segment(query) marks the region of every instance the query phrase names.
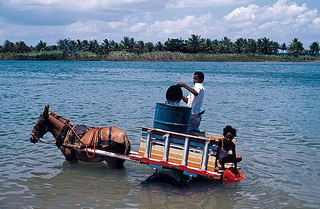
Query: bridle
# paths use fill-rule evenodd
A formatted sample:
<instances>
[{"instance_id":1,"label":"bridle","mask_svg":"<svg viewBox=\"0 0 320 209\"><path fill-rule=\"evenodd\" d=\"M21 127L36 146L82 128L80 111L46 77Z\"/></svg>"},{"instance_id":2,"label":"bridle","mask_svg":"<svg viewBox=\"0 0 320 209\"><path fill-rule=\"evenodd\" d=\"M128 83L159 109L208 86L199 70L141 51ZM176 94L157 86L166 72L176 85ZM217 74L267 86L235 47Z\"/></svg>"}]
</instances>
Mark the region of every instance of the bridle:
<instances>
[{"instance_id":1,"label":"bridle","mask_svg":"<svg viewBox=\"0 0 320 209\"><path fill-rule=\"evenodd\" d=\"M31 133L32 138L33 137L38 141L42 143L48 144L53 142L56 141L59 136L61 136L61 133L63 129L67 124L64 124L59 131L56 137L52 140L48 142L42 141L40 138L36 137L34 133Z\"/></svg>"},{"instance_id":2,"label":"bridle","mask_svg":"<svg viewBox=\"0 0 320 209\"><path fill-rule=\"evenodd\" d=\"M48 129L48 127L46 119L41 119L37 125L36 124L35 130L39 132L41 132L41 133L42 136L38 137L34 134L36 133L30 133L33 138L42 143L48 144L53 142L57 140L60 135L61 137L61 133L63 129L66 125L70 125L68 124L64 124L60 129L56 137L52 140L48 142L42 141L40 138L46 133L47 133ZM39 131L43 129L38 127L39 126L43 126L43 122L45 126L44 130L45 129L44 131L43 131ZM43 135L42 133L43 132Z\"/></svg>"}]
</instances>

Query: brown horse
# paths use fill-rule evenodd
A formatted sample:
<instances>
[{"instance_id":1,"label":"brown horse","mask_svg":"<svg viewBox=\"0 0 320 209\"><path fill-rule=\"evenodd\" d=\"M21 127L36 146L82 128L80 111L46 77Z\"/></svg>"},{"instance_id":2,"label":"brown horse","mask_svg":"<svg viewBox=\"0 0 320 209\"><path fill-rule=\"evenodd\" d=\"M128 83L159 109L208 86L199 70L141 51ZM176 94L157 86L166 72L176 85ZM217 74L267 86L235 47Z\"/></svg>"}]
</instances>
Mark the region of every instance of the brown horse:
<instances>
[{"instance_id":1,"label":"brown horse","mask_svg":"<svg viewBox=\"0 0 320 209\"><path fill-rule=\"evenodd\" d=\"M86 147L86 149L90 148L97 149L120 154L125 155L129 155L131 143L124 131L116 127L90 128L83 128L87 126L80 126L81 133L77 132L73 126L69 124L70 120L63 117L53 112L49 113L49 106L45 106L43 113L40 116L31 132L30 142L35 143L41 140L40 139L49 131L55 139L50 142L56 140L56 145L63 153L67 161L74 161L79 160L89 162L100 162L105 160L110 168L122 168L123 166L124 160L120 159L93 154L89 154L88 152L80 151L80 148Z\"/></svg>"}]
</instances>

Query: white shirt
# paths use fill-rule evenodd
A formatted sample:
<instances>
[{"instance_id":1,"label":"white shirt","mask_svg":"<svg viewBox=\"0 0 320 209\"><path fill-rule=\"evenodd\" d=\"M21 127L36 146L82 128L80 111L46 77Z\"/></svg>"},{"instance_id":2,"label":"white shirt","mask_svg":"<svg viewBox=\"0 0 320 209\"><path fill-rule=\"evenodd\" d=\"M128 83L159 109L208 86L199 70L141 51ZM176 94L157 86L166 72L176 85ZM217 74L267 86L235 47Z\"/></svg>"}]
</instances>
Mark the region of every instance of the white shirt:
<instances>
[{"instance_id":1,"label":"white shirt","mask_svg":"<svg viewBox=\"0 0 320 209\"><path fill-rule=\"evenodd\" d=\"M193 95L195 94L189 93L190 94L186 97L188 98L188 102L187 106L192 108L192 114L197 114L201 112L201 105L202 107L204 97L205 89L202 83L195 83L194 87L195 91L199 92L198 93L198 96Z\"/></svg>"}]
</instances>

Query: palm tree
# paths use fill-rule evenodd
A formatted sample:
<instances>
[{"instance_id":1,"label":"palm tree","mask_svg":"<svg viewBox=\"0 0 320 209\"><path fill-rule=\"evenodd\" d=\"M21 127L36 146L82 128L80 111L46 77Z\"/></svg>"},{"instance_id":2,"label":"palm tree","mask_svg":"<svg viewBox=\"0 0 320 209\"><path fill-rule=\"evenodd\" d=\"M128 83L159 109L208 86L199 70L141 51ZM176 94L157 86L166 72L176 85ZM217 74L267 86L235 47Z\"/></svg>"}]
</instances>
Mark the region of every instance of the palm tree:
<instances>
[{"instance_id":1,"label":"palm tree","mask_svg":"<svg viewBox=\"0 0 320 209\"><path fill-rule=\"evenodd\" d=\"M18 41L20 42L16 42L15 46L16 44L16 51L19 53L27 52L30 51L30 47L28 47L24 41Z\"/></svg>"},{"instance_id":2,"label":"palm tree","mask_svg":"<svg viewBox=\"0 0 320 209\"><path fill-rule=\"evenodd\" d=\"M295 55L295 56L303 54L304 49L303 44L297 39L299 38L294 38L290 44L288 48L289 53Z\"/></svg>"},{"instance_id":3,"label":"palm tree","mask_svg":"<svg viewBox=\"0 0 320 209\"><path fill-rule=\"evenodd\" d=\"M280 46L278 42L273 41L272 40L271 45L272 54L277 54L279 50Z\"/></svg>"},{"instance_id":4,"label":"palm tree","mask_svg":"<svg viewBox=\"0 0 320 209\"><path fill-rule=\"evenodd\" d=\"M110 51L110 44L108 40L109 39L104 39L102 44L101 45L101 53L104 54L108 54Z\"/></svg>"},{"instance_id":5,"label":"palm tree","mask_svg":"<svg viewBox=\"0 0 320 209\"><path fill-rule=\"evenodd\" d=\"M89 43L89 51L94 52L95 52L95 53L100 51L100 46L97 40L95 38L94 40L90 40Z\"/></svg>"},{"instance_id":6,"label":"palm tree","mask_svg":"<svg viewBox=\"0 0 320 209\"><path fill-rule=\"evenodd\" d=\"M205 40L201 39L201 36L196 35L192 34L190 38L186 41L186 47L188 51L189 52L193 53L197 53L203 51L204 51L205 46L204 41Z\"/></svg>"},{"instance_id":7,"label":"palm tree","mask_svg":"<svg viewBox=\"0 0 320 209\"><path fill-rule=\"evenodd\" d=\"M156 45L155 46L155 50L158 51L164 51L164 47L165 48L163 44L159 41L159 43L158 41Z\"/></svg>"},{"instance_id":8,"label":"palm tree","mask_svg":"<svg viewBox=\"0 0 320 209\"><path fill-rule=\"evenodd\" d=\"M225 37L220 41L218 42L217 49L218 53L223 54L230 53L232 52L233 44L229 38Z\"/></svg>"},{"instance_id":9,"label":"palm tree","mask_svg":"<svg viewBox=\"0 0 320 209\"><path fill-rule=\"evenodd\" d=\"M253 39L249 39L248 38L247 43L244 49L246 53L256 53L257 51L257 44L255 40Z\"/></svg>"},{"instance_id":10,"label":"palm tree","mask_svg":"<svg viewBox=\"0 0 320 209\"><path fill-rule=\"evenodd\" d=\"M236 51L234 52L239 53L243 53L245 52L245 48L247 44L247 39L242 38L238 38L235 43Z\"/></svg>"},{"instance_id":11,"label":"palm tree","mask_svg":"<svg viewBox=\"0 0 320 209\"><path fill-rule=\"evenodd\" d=\"M167 51L176 52L184 52L186 47L185 43L181 38L179 39L169 39L168 37L168 39L164 44Z\"/></svg>"},{"instance_id":12,"label":"palm tree","mask_svg":"<svg viewBox=\"0 0 320 209\"><path fill-rule=\"evenodd\" d=\"M283 43L279 48L280 50L285 51L287 50L287 47L285 43Z\"/></svg>"},{"instance_id":13,"label":"palm tree","mask_svg":"<svg viewBox=\"0 0 320 209\"><path fill-rule=\"evenodd\" d=\"M88 51L89 49L89 41L87 40L83 40L81 43L82 50L84 51Z\"/></svg>"},{"instance_id":14,"label":"palm tree","mask_svg":"<svg viewBox=\"0 0 320 209\"><path fill-rule=\"evenodd\" d=\"M121 48L119 44L113 40L110 42L110 50L113 51L119 51Z\"/></svg>"},{"instance_id":15,"label":"palm tree","mask_svg":"<svg viewBox=\"0 0 320 209\"><path fill-rule=\"evenodd\" d=\"M151 42L147 42L145 45L145 51L150 52L152 52L154 49L155 48L153 43Z\"/></svg>"},{"instance_id":16,"label":"palm tree","mask_svg":"<svg viewBox=\"0 0 320 209\"><path fill-rule=\"evenodd\" d=\"M138 53L143 53L144 51L145 46L144 42L140 40L140 41L137 42L133 48L133 52L137 53L140 54Z\"/></svg>"},{"instance_id":17,"label":"palm tree","mask_svg":"<svg viewBox=\"0 0 320 209\"><path fill-rule=\"evenodd\" d=\"M309 53L310 51L311 55L315 56L318 55L320 49L319 44L318 42L314 42L308 47L310 48Z\"/></svg>"},{"instance_id":18,"label":"palm tree","mask_svg":"<svg viewBox=\"0 0 320 209\"><path fill-rule=\"evenodd\" d=\"M41 39L39 42L35 47L36 51L41 51L46 50L47 44L47 43L42 41Z\"/></svg>"},{"instance_id":19,"label":"palm tree","mask_svg":"<svg viewBox=\"0 0 320 209\"><path fill-rule=\"evenodd\" d=\"M4 43L3 47L3 51L6 52L15 52L16 48L14 43L8 40L7 39Z\"/></svg>"},{"instance_id":20,"label":"palm tree","mask_svg":"<svg viewBox=\"0 0 320 209\"><path fill-rule=\"evenodd\" d=\"M212 45L213 54L214 53L218 53L218 49L219 41L216 39L215 38L212 42L211 46Z\"/></svg>"},{"instance_id":21,"label":"palm tree","mask_svg":"<svg viewBox=\"0 0 320 209\"><path fill-rule=\"evenodd\" d=\"M82 51L82 43L78 38L76 41L76 50L80 51L81 49Z\"/></svg>"},{"instance_id":22,"label":"palm tree","mask_svg":"<svg viewBox=\"0 0 320 209\"><path fill-rule=\"evenodd\" d=\"M132 52L135 44L134 38L130 38L126 36L122 39L124 40L121 40L121 48L126 51L131 52Z\"/></svg>"},{"instance_id":23,"label":"palm tree","mask_svg":"<svg viewBox=\"0 0 320 209\"><path fill-rule=\"evenodd\" d=\"M214 53L213 47L213 43L211 39L208 38L204 40L204 52L212 54L213 53Z\"/></svg>"},{"instance_id":24,"label":"palm tree","mask_svg":"<svg viewBox=\"0 0 320 209\"><path fill-rule=\"evenodd\" d=\"M268 54L266 55L272 54L271 44L272 44L269 38L263 37L265 38L262 38L258 39L257 44L257 51L263 54Z\"/></svg>"},{"instance_id":25,"label":"palm tree","mask_svg":"<svg viewBox=\"0 0 320 209\"><path fill-rule=\"evenodd\" d=\"M231 40L232 39L230 39L226 37L224 37L220 42L219 40L218 48L218 52L223 54L228 53L232 53L233 51L234 45Z\"/></svg>"},{"instance_id":26,"label":"palm tree","mask_svg":"<svg viewBox=\"0 0 320 209\"><path fill-rule=\"evenodd\" d=\"M63 39L65 40L59 40L58 43L59 50L60 48L63 52L63 54L66 58L67 57L70 55L74 54L74 53L76 49L76 42L73 40L67 39Z\"/></svg>"}]
</instances>

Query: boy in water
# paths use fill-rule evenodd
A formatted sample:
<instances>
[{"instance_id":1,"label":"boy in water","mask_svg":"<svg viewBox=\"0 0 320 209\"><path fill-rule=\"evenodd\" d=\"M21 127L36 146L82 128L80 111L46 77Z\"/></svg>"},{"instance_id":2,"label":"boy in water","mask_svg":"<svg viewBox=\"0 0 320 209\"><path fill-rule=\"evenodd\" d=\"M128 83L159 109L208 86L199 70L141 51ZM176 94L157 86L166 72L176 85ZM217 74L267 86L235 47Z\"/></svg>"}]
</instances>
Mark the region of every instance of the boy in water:
<instances>
[{"instance_id":1,"label":"boy in water","mask_svg":"<svg viewBox=\"0 0 320 209\"><path fill-rule=\"evenodd\" d=\"M222 167L222 169L225 169L224 164L229 162L233 162L235 168L233 173L238 174L237 166L237 162L239 162L242 160L242 156L236 155L235 146L235 145L232 140L236 135L236 129L232 128L232 126L227 125L223 130L223 138L221 138L214 140L214 142L218 147L218 149L216 159L218 160ZM230 149L232 152L232 154L229 154ZM216 162L216 167L217 165L217 160Z\"/></svg>"},{"instance_id":2,"label":"boy in water","mask_svg":"<svg viewBox=\"0 0 320 209\"><path fill-rule=\"evenodd\" d=\"M199 127L202 118L201 114L204 112L201 112L201 105L202 107L205 91L205 89L202 83L203 83L204 79L204 75L202 72L198 71L194 73L193 78L194 87L193 88L181 82L177 83L178 86L186 88L190 93L187 97L183 96L182 100L186 103L187 103L187 106L192 108L189 132L195 131L200 132Z\"/></svg>"}]
</instances>

